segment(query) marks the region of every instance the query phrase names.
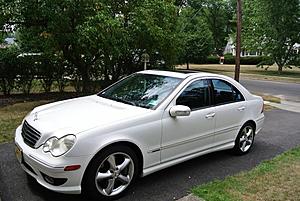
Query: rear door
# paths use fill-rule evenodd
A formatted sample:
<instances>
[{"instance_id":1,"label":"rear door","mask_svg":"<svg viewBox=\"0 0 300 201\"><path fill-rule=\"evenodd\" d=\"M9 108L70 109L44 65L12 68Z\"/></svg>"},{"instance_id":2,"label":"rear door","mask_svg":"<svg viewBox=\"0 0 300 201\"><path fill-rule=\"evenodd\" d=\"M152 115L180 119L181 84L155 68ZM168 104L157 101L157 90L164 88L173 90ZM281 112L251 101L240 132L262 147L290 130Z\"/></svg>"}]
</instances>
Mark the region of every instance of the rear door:
<instances>
[{"instance_id":1,"label":"rear door","mask_svg":"<svg viewBox=\"0 0 300 201\"><path fill-rule=\"evenodd\" d=\"M216 118L215 135L215 145L224 145L227 143L234 141L244 120L247 111L247 107L246 102L241 92L240 92L230 83L225 80L219 79L211 79L213 94L213 99L215 107Z\"/></svg>"}]
</instances>

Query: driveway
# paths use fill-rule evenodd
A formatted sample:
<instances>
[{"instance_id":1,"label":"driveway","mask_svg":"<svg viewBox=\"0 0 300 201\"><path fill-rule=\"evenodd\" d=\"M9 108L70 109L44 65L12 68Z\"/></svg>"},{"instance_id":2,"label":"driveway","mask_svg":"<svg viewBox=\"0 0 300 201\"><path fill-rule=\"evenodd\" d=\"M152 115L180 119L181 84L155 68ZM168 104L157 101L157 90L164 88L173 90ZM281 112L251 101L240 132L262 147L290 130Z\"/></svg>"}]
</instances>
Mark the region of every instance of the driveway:
<instances>
[{"instance_id":1,"label":"driveway","mask_svg":"<svg viewBox=\"0 0 300 201\"><path fill-rule=\"evenodd\" d=\"M134 201L143 200L164 201L177 199L186 195L193 186L207 182L216 179L221 179L229 175L232 175L244 170L249 170L264 160L269 159L283 152L300 144L300 123L299 125L300 114L281 110L273 110L266 113L266 120L264 128L261 133L257 136L255 144L252 150L248 155L242 156L234 156L225 151L214 153L200 157L158 172L143 178L139 179L133 189L125 197L120 199L120 201ZM0 145L0 194L3 201L51 201L55 200L66 201L78 201L86 199L79 195L65 195L52 192L40 186L33 179L28 179L16 161L14 154L14 145L11 143Z\"/></svg>"},{"instance_id":2,"label":"driveway","mask_svg":"<svg viewBox=\"0 0 300 201\"><path fill-rule=\"evenodd\" d=\"M270 81L252 80L241 80L241 84L243 84L249 91L264 93L280 97L287 100L296 102L300 102L300 84L292 83L287 83Z\"/></svg>"}]
</instances>

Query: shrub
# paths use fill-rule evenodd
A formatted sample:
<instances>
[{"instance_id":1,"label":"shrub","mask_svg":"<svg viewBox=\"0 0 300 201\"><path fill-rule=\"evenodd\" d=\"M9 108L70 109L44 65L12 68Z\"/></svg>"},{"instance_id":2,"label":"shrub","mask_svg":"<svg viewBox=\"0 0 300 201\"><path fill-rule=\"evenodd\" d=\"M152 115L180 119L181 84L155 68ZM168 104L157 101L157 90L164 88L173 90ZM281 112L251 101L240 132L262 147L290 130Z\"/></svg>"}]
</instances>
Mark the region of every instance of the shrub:
<instances>
[{"instance_id":1,"label":"shrub","mask_svg":"<svg viewBox=\"0 0 300 201\"><path fill-rule=\"evenodd\" d=\"M210 64L219 64L219 58L216 56L208 56L205 62L203 63Z\"/></svg>"},{"instance_id":2,"label":"shrub","mask_svg":"<svg viewBox=\"0 0 300 201\"><path fill-rule=\"evenodd\" d=\"M266 65L271 65L274 63L270 56L265 56L248 56L246 57L241 57L241 64L246 65L257 65L261 64ZM200 62L199 64L205 63L208 64L219 64L220 60L218 56L208 56L205 61L206 62ZM235 56L230 55L227 54L225 55L224 64L235 64Z\"/></svg>"},{"instance_id":3,"label":"shrub","mask_svg":"<svg viewBox=\"0 0 300 201\"><path fill-rule=\"evenodd\" d=\"M9 95L14 88L16 87L15 82L16 76L17 78L18 68L17 55L19 54L18 49L15 47L12 47L4 49L0 49L0 88L3 94L5 95Z\"/></svg>"},{"instance_id":4,"label":"shrub","mask_svg":"<svg viewBox=\"0 0 300 201\"><path fill-rule=\"evenodd\" d=\"M36 62L35 58L31 56L23 56L17 58L18 66L18 75L17 84L24 94L29 94L32 88L32 83L34 79L38 73L37 70L39 65L38 62Z\"/></svg>"}]
</instances>

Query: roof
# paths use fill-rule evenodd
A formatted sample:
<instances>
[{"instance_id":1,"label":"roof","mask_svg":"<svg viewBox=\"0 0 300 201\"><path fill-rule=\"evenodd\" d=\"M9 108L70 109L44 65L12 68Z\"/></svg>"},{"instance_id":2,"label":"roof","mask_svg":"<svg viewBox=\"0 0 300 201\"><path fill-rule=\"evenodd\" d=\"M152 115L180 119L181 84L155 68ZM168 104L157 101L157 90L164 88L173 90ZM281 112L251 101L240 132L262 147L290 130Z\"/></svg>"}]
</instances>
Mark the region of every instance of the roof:
<instances>
[{"instance_id":1,"label":"roof","mask_svg":"<svg viewBox=\"0 0 300 201\"><path fill-rule=\"evenodd\" d=\"M211 76L216 74L214 74L208 73L196 71L171 71L153 70L144 70L137 73L150 74L165 76L174 77L184 79L190 76Z\"/></svg>"}]
</instances>

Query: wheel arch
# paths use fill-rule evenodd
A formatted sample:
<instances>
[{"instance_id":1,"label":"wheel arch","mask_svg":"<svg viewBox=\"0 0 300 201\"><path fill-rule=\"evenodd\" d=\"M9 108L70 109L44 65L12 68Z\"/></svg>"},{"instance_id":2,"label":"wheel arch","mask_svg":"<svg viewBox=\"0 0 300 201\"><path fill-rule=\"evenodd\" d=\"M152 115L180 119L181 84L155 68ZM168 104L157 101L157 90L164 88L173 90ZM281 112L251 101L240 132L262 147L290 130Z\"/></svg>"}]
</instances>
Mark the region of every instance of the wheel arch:
<instances>
[{"instance_id":1,"label":"wheel arch","mask_svg":"<svg viewBox=\"0 0 300 201\"><path fill-rule=\"evenodd\" d=\"M237 133L237 135L236 133L234 140L235 138L235 141L238 136L243 127L247 124L250 124L254 126L254 133L255 135L256 127L256 122L255 121L250 119L250 120L245 121L242 125L241 123L241 125Z\"/></svg>"},{"instance_id":2,"label":"wheel arch","mask_svg":"<svg viewBox=\"0 0 300 201\"><path fill-rule=\"evenodd\" d=\"M241 128L245 126L246 124L250 124L254 126L254 133L255 135L256 127L256 122L253 120L249 120L245 122Z\"/></svg>"},{"instance_id":3,"label":"wheel arch","mask_svg":"<svg viewBox=\"0 0 300 201\"><path fill-rule=\"evenodd\" d=\"M139 166L138 175L140 176L142 172L143 169L144 159L141 149L135 144L133 142L125 141L119 141L117 142L113 142L110 144L108 144L103 147L97 151L91 159L88 164L84 172L83 178L85 177L86 172L91 163L99 154L105 150L115 146L126 146L133 150L135 153L138 159L138 168ZM81 182L82 184L83 180L82 178L82 182Z\"/></svg>"}]
</instances>

